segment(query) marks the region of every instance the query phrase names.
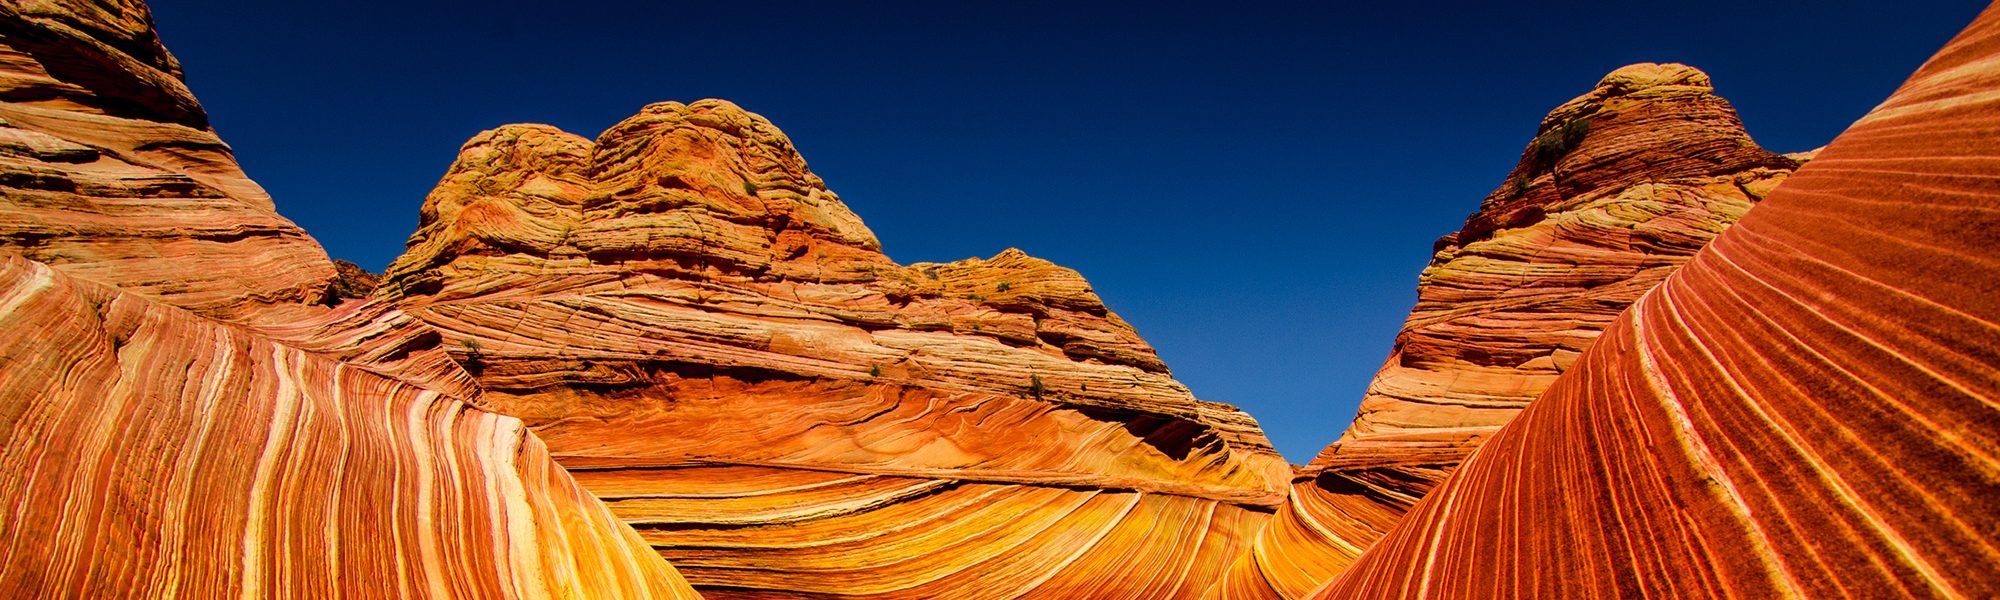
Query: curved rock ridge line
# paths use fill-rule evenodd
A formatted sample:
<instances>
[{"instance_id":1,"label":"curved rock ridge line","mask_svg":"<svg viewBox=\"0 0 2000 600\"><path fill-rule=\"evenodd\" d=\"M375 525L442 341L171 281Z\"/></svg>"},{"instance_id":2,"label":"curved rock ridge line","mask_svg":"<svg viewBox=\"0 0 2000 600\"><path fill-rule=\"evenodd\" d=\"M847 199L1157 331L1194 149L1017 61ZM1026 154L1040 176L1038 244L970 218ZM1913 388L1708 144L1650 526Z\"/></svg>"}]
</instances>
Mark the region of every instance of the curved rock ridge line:
<instances>
[{"instance_id":1,"label":"curved rock ridge line","mask_svg":"<svg viewBox=\"0 0 2000 600\"><path fill-rule=\"evenodd\" d=\"M0 594L14 598L223 598L389 598L696 597L683 579L554 463L520 421L470 408L461 402L153 301L66 276L39 262L0 256L0 332L0 415L0 508Z\"/></svg>"},{"instance_id":2,"label":"curved rock ridge line","mask_svg":"<svg viewBox=\"0 0 2000 600\"><path fill-rule=\"evenodd\" d=\"M1418 504L1400 524L1319 595L1342 598L1681 597L1994 597L2000 592L2000 514L1992 504L2000 489L2000 222L2000 16L1991 6L1879 107L1858 122L1741 220L1612 323L1571 369Z\"/></svg>"},{"instance_id":3,"label":"curved rock ridge line","mask_svg":"<svg viewBox=\"0 0 2000 600\"><path fill-rule=\"evenodd\" d=\"M426 202L406 253L387 270L377 296L440 331L452 356L476 377L481 407L525 419L565 465L670 559L696 561L684 571L698 588L720 597L808 594L925 598L1015 594L1200 595L1282 499L1290 473L1251 418L1230 406L1196 400L1130 326L1107 308L1078 273L1011 249L987 259L899 266L770 122L724 101L655 104L590 140L538 125L506 125L470 140ZM1114 576L1082 570L1136 557L1151 561ZM1009 519L1039 519L1033 528L1007 529ZM827 543L805 543L811 532L827 532ZM938 518L937 510L964 514L966 521Z\"/></svg>"},{"instance_id":4,"label":"curved rock ridge line","mask_svg":"<svg viewBox=\"0 0 2000 600\"><path fill-rule=\"evenodd\" d=\"M1086 488L993 484L754 467L678 467L651 472L577 470L580 481L604 498L615 513L631 522L710 597L754 597L764 590L828 597L938 597L961 598L1066 597L1189 598L1219 576L1229 557L1244 550L1241 535L1263 521L1264 514L1234 505L1192 498Z\"/></svg>"},{"instance_id":5,"label":"curved rock ridge line","mask_svg":"<svg viewBox=\"0 0 2000 600\"><path fill-rule=\"evenodd\" d=\"M336 271L324 251L299 228L276 213L267 193L244 175L229 149L209 127L206 114L182 81L181 67L158 41L145 5L131 0L10 2L0 6L0 157L0 248L55 266L65 272L218 317L235 317L273 304L322 302Z\"/></svg>"},{"instance_id":6,"label":"curved rock ridge line","mask_svg":"<svg viewBox=\"0 0 2000 600\"><path fill-rule=\"evenodd\" d=\"M0 166L0 251L19 253L68 273L210 316L253 327L288 344L333 353L375 371L459 397L476 395L470 379L442 351L436 333L386 304L340 303L360 290L337 288L336 266L314 240L275 212L270 197L238 167L230 150L209 127L207 115L183 83L180 65L159 42L145 4L127 0L42 1L0 5Z\"/></svg>"},{"instance_id":7,"label":"curved rock ridge line","mask_svg":"<svg viewBox=\"0 0 2000 600\"><path fill-rule=\"evenodd\" d=\"M384 301L340 301L368 283L352 269L339 278L319 245L273 211L269 197L242 173L181 80L180 67L159 43L143 3L119 0L45 0L0 5L0 289L0 446L0 594L9 597L660 597L693 597L692 589L632 531L571 480L518 420L469 408L460 400L478 397L472 377L443 352L439 333Z\"/></svg>"},{"instance_id":8,"label":"curved rock ridge line","mask_svg":"<svg viewBox=\"0 0 2000 600\"><path fill-rule=\"evenodd\" d=\"M1331 580L1486 439L1550 385L1621 311L1679 267L1787 177L1800 161L1763 150L1750 139L1732 107L1714 92L1709 76L1686 65L1641 63L1615 70L1585 94L1556 108L1545 118L1518 165L1457 232L1444 236L1420 280L1417 304L1397 337L1390 357L1374 379L1350 428L1296 476L1291 497L1218 595L1226 597L1300 597Z\"/></svg>"}]
</instances>

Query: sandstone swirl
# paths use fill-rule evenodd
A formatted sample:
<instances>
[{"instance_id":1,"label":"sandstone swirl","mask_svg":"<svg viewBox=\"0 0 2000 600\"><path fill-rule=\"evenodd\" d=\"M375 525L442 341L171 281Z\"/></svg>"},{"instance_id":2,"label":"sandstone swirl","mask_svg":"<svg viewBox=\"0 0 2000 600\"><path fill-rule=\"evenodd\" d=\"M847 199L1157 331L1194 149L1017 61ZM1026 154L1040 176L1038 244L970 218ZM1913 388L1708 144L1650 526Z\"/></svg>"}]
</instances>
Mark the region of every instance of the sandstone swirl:
<instances>
[{"instance_id":1,"label":"sandstone swirl","mask_svg":"<svg viewBox=\"0 0 2000 600\"><path fill-rule=\"evenodd\" d=\"M12 598L363 598L692 597L685 581L549 458L545 447L516 419L468 407L472 380L439 350L437 334L385 303L349 302L336 307L335 266L315 242L273 211L269 198L243 174L180 79L178 67L153 34L146 7L135 2L73 0L0 5L0 332L0 563L0 595Z\"/></svg>"},{"instance_id":2,"label":"sandstone swirl","mask_svg":"<svg viewBox=\"0 0 2000 600\"><path fill-rule=\"evenodd\" d=\"M1443 237L1420 282L1417 304L1395 341L1391 356L1373 381L1351 428L1296 477L1291 497L1222 590L1230 597L1298 597L1327 582L1379 537L1486 438L1549 386L1622 310L1676 269L1783 180L1799 162L1764 150L1751 141L1730 105L1715 94L1707 74L1683 65L1647 63L1624 67L1603 78L1591 91L1551 111L1513 172L1459 231Z\"/></svg>"},{"instance_id":3,"label":"sandstone swirl","mask_svg":"<svg viewBox=\"0 0 2000 600\"><path fill-rule=\"evenodd\" d=\"M1991 503L2000 493L2000 287L2000 184L2000 7L1992 7L1902 87L1688 263L1635 303L1536 401L1494 436L1322 594L1327 597L1991 597L2000 593L2000 514Z\"/></svg>"},{"instance_id":4,"label":"sandstone swirl","mask_svg":"<svg viewBox=\"0 0 2000 600\"><path fill-rule=\"evenodd\" d=\"M1191 596L1204 592L1281 500L1289 469L1271 450L1251 419L1234 408L1195 400L1128 325L1110 312L1076 273L1010 249L989 259L902 266L885 257L871 231L816 177L772 124L723 101L654 104L591 141L542 126L506 126L473 138L423 206L421 225L378 293L442 332L456 359L477 375L484 407L526 419L560 462L712 597L812 594L888 597Z\"/></svg>"},{"instance_id":5,"label":"sandstone swirl","mask_svg":"<svg viewBox=\"0 0 2000 600\"><path fill-rule=\"evenodd\" d=\"M10 515L0 526L0 589L9 597L501 598L547 596L662 597L693 593L666 563L646 553L642 542L549 460L545 448L515 419L475 410L456 400L162 304L62 275L42 264L10 256L0 261L0 340L0 391L6 418L0 428L0 503Z\"/></svg>"}]
</instances>

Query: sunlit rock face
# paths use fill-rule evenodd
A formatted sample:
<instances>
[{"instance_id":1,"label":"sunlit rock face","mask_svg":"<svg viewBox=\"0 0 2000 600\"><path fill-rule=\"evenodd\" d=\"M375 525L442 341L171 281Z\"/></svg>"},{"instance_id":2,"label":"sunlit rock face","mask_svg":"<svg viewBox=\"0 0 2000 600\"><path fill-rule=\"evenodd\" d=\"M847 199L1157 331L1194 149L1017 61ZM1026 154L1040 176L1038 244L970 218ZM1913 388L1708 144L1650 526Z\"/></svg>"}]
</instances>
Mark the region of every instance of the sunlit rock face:
<instances>
[{"instance_id":1,"label":"sunlit rock face","mask_svg":"<svg viewBox=\"0 0 2000 600\"><path fill-rule=\"evenodd\" d=\"M277 214L266 191L245 176L228 148L209 127L207 116L182 81L180 65L157 40L145 5L132 0L42 1L0 5L0 250L18 253L69 273L210 315L229 317L274 304L322 301L335 270L322 249L291 222Z\"/></svg>"},{"instance_id":2,"label":"sunlit rock face","mask_svg":"<svg viewBox=\"0 0 2000 600\"><path fill-rule=\"evenodd\" d=\"M684 581L553 462L519 420L474 409L457 400L154 301L67 276L43 264L12 256L0 260L0 367L0 503L9 516L0 526L0 592L9 597L493 598L585 594L594 597L670 597L693 594Z\"/></svg>"},{"instance_id":3,"label":"sunlit rock face","mask_svg":"<svg viewBox=\"0 0 2000 600\"><path fill-rule=\"evenodd\" d=\"M144 6L134 2L43 1L0 5L0 368L0 566L0 596L12 598L359 598L692 597L693 591L650 547L559 467L520 420L469 407L473 379L441 350L439 334L387 303L340 300L368 284L356 274L343 294L329 294L336 269L316 243L274 212L264 192L243 174L180 79L178 66L159 44Z\"/></svg>"},{"instance_id":4,"label":"sunlit rock face","mask_svg":"<svg viewBox=\"0 0 2000 600\"><path fill-rule=\"evenodd\" d=\"M1534 403L1498 432L1320 595L1333 598L1990 597L2000 594L2000 513L1992 506L2000 487L2000 274L2000 53L2000 8L1990 8L1884 103L1853 126L1727 231L1630 307Z\"/></svg>"},{"instance_id":5,"label":"sunlit rock face","mask_svg":"<svg viewBox=\"0 0 2000 600\"><path fill-rule=\"evenodd\" d=\"M1714 93L1708 75L1685 65L1647 63L1623 67L1605 77L1592 90L1550 112L1518 165L1457 232L1443 237L1420 280L1417 305L1397 336L1391 355L1371 385L1352 426L1297 476L1290 501L1235 572L1223 595L1235 597L1298 596L1323 584L1358 556L1472 451L1550 385L1622 310L1674 271L1787 177L1799 161L1766 151L1751 141L1730 105Z\"/></svg>"},{"instance_id":6,"label":"sunlit rock face","mask_svg":"<svg viewBox=\"0 0 2000 600\"><path fill-rule=\"evenodd\" d=\"M901 597L1048 595L1194 596L1207 589L1282 500L1289 471L1248 416L1228 406L1195 400L1132 329L1107 308L1077 273L1012 249L987 259L902 266L883 255L873 234L805 165L790 143L770 122L723 101L654 104L590 141L543 126L509 125L473 138L427 200L407 253L391 266L377 295L434 326L484 391L480 405L527 421L561 462L706 593L721 597L792 593Z\"/></svg>"}]
</instances>

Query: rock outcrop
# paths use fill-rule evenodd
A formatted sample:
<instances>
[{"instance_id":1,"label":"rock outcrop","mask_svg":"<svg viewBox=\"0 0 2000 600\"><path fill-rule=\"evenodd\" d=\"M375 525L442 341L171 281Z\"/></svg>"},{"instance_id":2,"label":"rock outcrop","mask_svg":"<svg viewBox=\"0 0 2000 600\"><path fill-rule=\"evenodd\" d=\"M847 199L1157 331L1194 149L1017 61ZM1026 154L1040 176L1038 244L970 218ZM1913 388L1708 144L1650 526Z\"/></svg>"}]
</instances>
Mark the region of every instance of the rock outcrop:
<instances>
[{"instance_id":1,"label":"rock outcrop","mask_svg":"<svg viewBox=\"0 0 2000 600\"><path fill-rule=\"evenodd\" d=\"M1420 279L1417 305L1399 333L1390 357L1371 384L1352 427L1295 477L1292 498L1222 590L1227 597L1297 597L1327 582L1377 539L1484 440L1550 385L1619 313L1739 218L1797 167L1797 160L1766 151L1751 141L1730 105L1715 94L1708 75L1685 65L1647 63L1620 68L1602 79L1591 91L1551 111L1505 183L1490 194L1461 230L1438 239L1433 260Z\"/></svg>"},{"instance_id":2,"label":"rock outcrop","mask_svg":"<svg viewBox=\"0 0 2000 600\"><path fill-rule=\"evenodd\" d=\"M2000 514L1990 503L2000 492L2000 261L2000 118L2000 7L1991 7L1893 95L1610 325L1568 372L1483 446L1321 595L1340 598L1678 597L1989 597L2000 593Z\"/></svg>"},{"instance_id":3,"label":"rock outcrop","mask_svg":"<svg viewBox=\"0 0 2000 600\"><path fill-rule=\"evenodd\" d=\"M770 122L724 101L654 104L591 140L539 125L506 125L471 140L426 201L406 252L380 277L329 258L236 166L135 0L44 0L0 5L0 381L0 596L17 597L517 598L1036 597L1769 597L2000 596L2000 511L2000 319L2000 7L1991 8L1892 97L1810 162L1757 148L1701 72L1677 64L1627 66L1550 115L1511 176L1457 232L1440 240L1416 307L1348 433L1302 471L1283 464L1245 413L1195 398L1078 273L1016 250L950 263L897 264Z\"/></svg>"},{"instance_id":4,"label":"rock outcrop","mask_svg":"<svg viewBox=\"0 0 2000 600\"><path fill-rule=\"evenodd\" d=\"M1015 250L955 263L898 265L768 121L723 101L655 104L591 141L543 126L505 126L471 139L425 204L407 253L390 267L378 295L435 327L484 391L482 406L527 420L560 462L712 597L825 594L889 597L1005 597L1022 594L1170 597L1202 593L1281 499L1289 471L1246 414L1192 397L1129 326L1108 310L1078 274Z\"/></svg>"},{"instance_id":5,"label":"rock outcrop","mask_svg":"<svg viewBox=\"0 0 2000 600\"><path fill-rule=\"evenodd\" d=\"M328 293L336 270L317 243L275 213L263 191L243 174L180 79L179 67L155 38L145 6L134 2L71 0L0 5L0 332L0 560L0 595L12 598L346 598L693 597L694 591L657 554L555 463L519 420L468 407L472 380L443 353L436 333L385 303L346 301Z\"/></svg>"},{"instance_id":6,"label":"rock outcrop","mask_svg":"<svg viewBox=\"0 0 2000 600\"><path fill-rule=\"evenodd\" d=\"M0 503L9 516L0 526L0 592L15 598L491 598L569 596L661 598L693 594L684 581L553 462L519 420L472 409L461 402L154 301L69 277L45 265L11 255L0 261L0 367Z\"/></svg>"},{"instance_id":7,"label":"rock outcrop","mask_svg":"<svg viewBox=\"0 0 2000 600\"><path fill-rule=\"evenodd\" d=\"M269 195L240 170L230 150L209 127L207 116L181 79L181 66L156 38L146 6L135 0L49 0L0 4L0 250L17 253L75 275L213 316L234 317L274 304L322 301L335 269L323 250L299 228L276 213Z\"/></svg>"}]
</instances>

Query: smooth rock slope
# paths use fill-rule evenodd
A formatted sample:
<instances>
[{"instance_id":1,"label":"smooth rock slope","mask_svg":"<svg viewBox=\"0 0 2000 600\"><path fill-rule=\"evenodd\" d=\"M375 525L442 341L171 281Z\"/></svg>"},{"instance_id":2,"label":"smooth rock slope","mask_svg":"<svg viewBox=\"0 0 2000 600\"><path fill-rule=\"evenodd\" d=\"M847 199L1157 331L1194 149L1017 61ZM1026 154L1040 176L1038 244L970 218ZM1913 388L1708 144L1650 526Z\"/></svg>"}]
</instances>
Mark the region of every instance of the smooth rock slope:
<instances>
[{"instance_id":1,"label":"smooth rock slope","mask_svg":"<svg viewBox=\"0 0 2000 600\"><path fill-rule=\"evenodd\" d=\"M2000 7L1991 7L1896 91L1742 219L1610 324L1574 366L1418 504L1400 524L1319 595L1338 598L1887 597L1989 597L2000 593L2000 513L1991 505L2000 488L2000 254Z\"/></svg>"},{"instance_id":2,"label":"smooth rock slope","mask_svg":"<svg viewBox=\"0 0 2000 600\"><path fill-rule=\"evenodd\" d=\"M1556 379L1616 316L1673 272L1786 178L1799 161L1761 149L1749 138L1731 105L1716 94L1708 75L1685 65L1645 63L1616 69L1585 94L1551 111L1516 167L1459 231L1442 237L1418 287L1418 301L1349 429L1295 477L1292 496L1221 591L1225 597L1298 597L1326 583L1400 520L1406 511Z\"/></svg>"},{"instance_id":3,"label":"smooth rock slope","mask_svg":"<svg viewBox=\"0 0 2000 600\"><path fill-rule=\"evenodd\" d=\"M48 266L15 256L0 259L0 332L0 356L7 360L0 372L0 507L8 508L0 532L0 592L12 598L344 598L693 597L685 582L554 463L520 421L469 408L461 402L163 304L66 276Z\"/></svg>"}]
</instances>

